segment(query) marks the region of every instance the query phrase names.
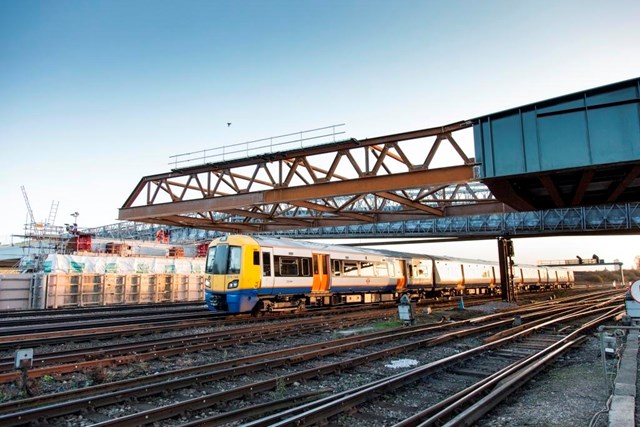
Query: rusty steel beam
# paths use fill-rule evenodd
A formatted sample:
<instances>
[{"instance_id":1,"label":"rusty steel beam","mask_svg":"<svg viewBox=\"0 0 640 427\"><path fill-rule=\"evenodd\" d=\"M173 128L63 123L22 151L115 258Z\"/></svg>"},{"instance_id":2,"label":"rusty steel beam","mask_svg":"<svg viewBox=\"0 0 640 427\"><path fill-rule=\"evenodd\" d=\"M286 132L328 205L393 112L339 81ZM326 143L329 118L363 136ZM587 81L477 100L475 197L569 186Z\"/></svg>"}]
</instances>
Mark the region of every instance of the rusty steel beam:
<instances>
[{"instance_id":1,"label":"rusty steel beam","mask_svg":"<svg viewBox=\"0 0 640 427\"><path fill-rule=\"evenodd\" d=\"M435 216L443 216L444 212L440 209L433 208L419 203L416 203L412 201L392 193L386 192L379 192L375 193L381 197L382 197L396 202L400 204L404 205L426 212Z\"/></svg>"},{"instance_id":2,"label":"rusty steel beam","mask_svg":"<svg viewBox=\"0 0 640 427\"><path fill-rule=\"evenodd\" d=\"M540 180L552 199L556 206L556 207L561 208L565 206L565 204L559 191L550 175L541 175Z\"/></svg>"},{"instance_id":3,"label":"rusty steel beam","mask_svg":"<svg viewBox=\"0 0 640 427\"><path fill-rule=\"evenodd\" d=\"M462 205L474 206L495 203L495 198L487 190L479 195L467 184L473 180L474 160L463 151L453 137L453 132L470 127L470 122L463 121L445 126L361 140L354 139L316 146L173 170L168 173L147 176L141 180L119 211L119 219L159 224L227 231L247 232L396 221L446 215L448 207L458 211ZM446 167L433 167L432 162L441 146L447 142L459 158Z\"/></svg>"},{"instance_id":4,"label":"rusty steel beam","mask_svg":"<svg viewBox=\"0 0 640 427\"><path fill-rule=\"evenodd\" d=\"M517 191L509 181L500 179L498 180L485 181L491 192L498 199L510 206L519 211L529 211L536 210L534 203L527 198L527 196L522 193Z\"/></svg>"},{"instance_id":5,"label":"rusty steel beam","mask_svg":"<svg viewBox=\"0 0 640 427\"><path fill-rule=\"evenodd\" d=\"M347 226L374 222L385 223L425 219L425 212L378 212L367 215L360 215L347 212L338 212L334 217L311 217L304 220L300 219L274 217L271 221L253 222L228 222L224 219L216 221L195 221L191 218L182 216L146 218L138 222L143 222L170 226L191 227L208 230L215 230L234 233L268 232L289 230L293 228L309 228ZM470 204L446 207L444 211L445 216L458 216L481 215L496 213L513 212L513 209L497 201L478 204Z\"/></svg>"},{"instance_id":6,"label":"rusty steel beam","mask_svg":"<svg viewBox=\"0 0 640 427\"><path fill-rule=\"evenodd\" d=\"M473 166L457 166L452 167L399 174L325 183L321 183L308 186L290 187L252 193L238 194L197 200L179 201L145 206L124 208L120 209L119 219L139 221L149 217L160 217L206 211L215 211L222 212L232 209L239 209L249 206L290 202L295 201L312 200L320 198L354 194L372 193L447 183L465 182L473 179Z\"/></svg>"},{"instance_id":7,"label":"rusty steel beam","mask_svg":"<svg viewBox=\"0 0 640 427\"><path fill-rule=\"evenodd\" d=\"M637 165L632 168L622 181L619 182L617 186L613 190L607 199L607 203L615 203L618 198L627 188L640 174L640 166Z\"/></svg>"},{"instance_id":8,"label":"rusty steel beam","mask_svg":"<svg viewBox=\"0 0 640 427\"><path fill-rule=\"evenodd\" d=\"M574 190L574 196L571 203L571 206L576 206L580 204L586 192L588 187L592 180L595 173L595 171L591 169L592 170L587 170L583 172L579 182Z\"/></svg>"}]
</instances>

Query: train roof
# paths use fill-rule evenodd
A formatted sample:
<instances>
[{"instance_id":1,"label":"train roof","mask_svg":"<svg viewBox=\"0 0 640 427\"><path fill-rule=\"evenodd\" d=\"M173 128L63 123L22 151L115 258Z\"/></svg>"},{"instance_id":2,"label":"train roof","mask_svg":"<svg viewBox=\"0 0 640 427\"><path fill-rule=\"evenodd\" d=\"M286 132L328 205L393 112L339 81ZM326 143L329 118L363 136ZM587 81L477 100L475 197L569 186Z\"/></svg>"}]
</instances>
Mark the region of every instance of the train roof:
<instances>
[{"instance_id":1,"label":"train roof","mask_svg":"<svg viewBox=\"0 0 640 427\"><path fill-rule=\"evenodd\" d=\"M249 236L257 241L259 244L268 246L283 247L283 246L302 249L309 249L321 251L339 251L344 253L363 254L375 254L390 257L417 258L425 258L433 260L443 260L461 262L473 264L483 264L498 265L498 261L491 261L479 259L457 257L400 251L396 251L387 249L367 248L309 241L280 237L260 235ZM524 268L548 269L550 268L533 265L517 263L513 265ZM556 268L551 269L565 270L561 267Z\"/></svg>"},{"instance_id":2,"label":"train roof","mask_svg":"<svg viewBox=\"0 0 640 427\"><path fill-rule=\"evenodd\" d=\"M259 243L272 246L280 246L285 245L298 248L314 249L327 251L336 250L347 253L370 254L375 254L390 257L417 258L426 258L434 260L447 260L483 264L495 264L497 262L478 259L468 259L455 257L435 255L420 253L415 253L374 248L368 248L349 246L337 244L331 244L314 242L287 238L283 238L268 236L253 236Z\"/></svg>"},{"instance_id":3,"label":"train roof","mask_svg":"<svg viewBox=\"0 0 640 427\"><path fill-rule=\"evenodd\" d=\"M314 249L320 251L334 251L338 250L342 252L358 254L375 252L368 249L364 249L359 247L355 247L342 245L321 243L295 239L255 235L257 236L252 236L256 241L262 245L273 246L284 246L302 249Z\"/></svg>"}]
</instances>

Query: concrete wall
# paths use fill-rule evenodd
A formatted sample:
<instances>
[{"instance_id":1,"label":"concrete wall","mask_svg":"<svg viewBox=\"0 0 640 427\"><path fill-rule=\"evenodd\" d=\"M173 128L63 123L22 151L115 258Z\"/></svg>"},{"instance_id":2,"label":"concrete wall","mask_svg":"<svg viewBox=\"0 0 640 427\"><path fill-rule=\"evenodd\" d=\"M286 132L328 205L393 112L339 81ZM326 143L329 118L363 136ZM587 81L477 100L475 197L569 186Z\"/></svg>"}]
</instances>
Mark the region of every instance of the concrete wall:
<instances>
[{"instance_id":1,"label":"concrete wall","mask_svg":"<svg viewBox=\"0 0 640 427\"><path fill-rule=\"evenodd\" d=\"M33 274L0 274L0 310L31 309L31 294Z\"/></svg>"}]
</instances>

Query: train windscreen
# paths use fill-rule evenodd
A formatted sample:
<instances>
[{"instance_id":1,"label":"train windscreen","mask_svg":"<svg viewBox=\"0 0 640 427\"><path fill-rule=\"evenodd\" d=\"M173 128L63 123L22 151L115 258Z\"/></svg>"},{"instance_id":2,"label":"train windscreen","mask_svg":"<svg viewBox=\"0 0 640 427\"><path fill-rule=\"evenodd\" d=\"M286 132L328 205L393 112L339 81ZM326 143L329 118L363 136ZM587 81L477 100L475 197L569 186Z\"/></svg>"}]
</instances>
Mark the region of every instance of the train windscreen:
<instances>
[{"instance_id":1,"label":"train windscreen","mask_svg":"<svg viewBox=\"0 0 640 427\"><path fill-rule=\"evenodd\" d=\"M206 273L211 274L239 274L241 262L241 247L225 245L217 245L209 248L206 265Z\"/></svg>"}]
</instances>

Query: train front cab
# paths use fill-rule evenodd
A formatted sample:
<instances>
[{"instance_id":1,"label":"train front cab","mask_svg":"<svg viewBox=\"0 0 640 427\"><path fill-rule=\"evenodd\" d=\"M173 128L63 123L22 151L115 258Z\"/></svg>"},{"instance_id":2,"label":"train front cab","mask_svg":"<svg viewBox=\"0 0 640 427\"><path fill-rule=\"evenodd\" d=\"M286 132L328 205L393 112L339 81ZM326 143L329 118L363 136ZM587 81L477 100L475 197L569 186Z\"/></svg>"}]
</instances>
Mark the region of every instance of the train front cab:
<instances>
[{"instance_id":1,"label":"train front cab","mask_svg":"<svg viewBox=\"0 0 640 427\"><path fill-rule=\"evenodd\" d=\"M246 236L224 236L213 241L209 247L206 264L205 299L208 308L213 311L248 312L252 310L258 301L258 293L261 283L260 247L253 238Z\"/></svg>"}]
</instances>

